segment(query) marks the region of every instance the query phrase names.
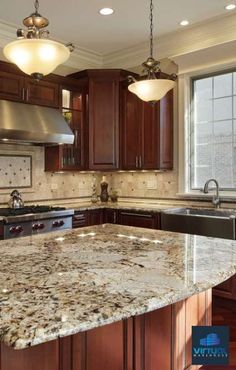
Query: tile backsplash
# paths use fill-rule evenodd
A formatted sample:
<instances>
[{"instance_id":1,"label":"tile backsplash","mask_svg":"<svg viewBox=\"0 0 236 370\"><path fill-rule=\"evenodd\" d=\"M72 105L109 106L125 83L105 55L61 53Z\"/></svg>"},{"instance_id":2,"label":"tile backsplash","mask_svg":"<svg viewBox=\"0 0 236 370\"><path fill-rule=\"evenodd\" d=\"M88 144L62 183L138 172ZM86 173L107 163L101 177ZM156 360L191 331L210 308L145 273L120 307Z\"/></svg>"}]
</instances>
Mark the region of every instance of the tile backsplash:
<instances>
[{"instance_id":1,"label":"tile backsplash","mask_svg":"<svg viewBox=\"0 0 236 370\"><path fill-rule=\"evenodd\" d=\"M16 156L32 156L32 187L21 187L30 182L29 176L31 171L24 172L24 176L19 173L19 164L17 160L10 163L8 160L1 162L4 168L8 167L7 173L13 175L17 173L17 181L15 184L19 189L23 195L24 200L34 203L38 201L74 198L91 198L93 184L96 183L98 195L100 191L100 183L103 173L80 172L49 173L44 171L44 148L36 146L0 145L0 156L4 153L5 156L13 155ZM128 197L169 198L175 198L177 193L178 177L176 171L160 172L119 172L105 173L109 186L108 191L117 190L119 197ZM9 195L14 185L14 180L9 184L9 188L5 188L6 179L0 175L0 203L6 203L9 199Z\"/></svg>"}]
</instances>

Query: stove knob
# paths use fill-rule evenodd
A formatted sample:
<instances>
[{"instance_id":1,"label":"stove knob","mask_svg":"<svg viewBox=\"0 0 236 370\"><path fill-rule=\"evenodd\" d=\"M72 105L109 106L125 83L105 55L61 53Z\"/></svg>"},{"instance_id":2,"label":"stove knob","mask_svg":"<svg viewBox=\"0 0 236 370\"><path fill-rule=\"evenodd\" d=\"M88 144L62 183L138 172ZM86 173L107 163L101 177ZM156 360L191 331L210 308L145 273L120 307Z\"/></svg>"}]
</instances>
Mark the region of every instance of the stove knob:
<instances>
[{"instance_id":1,"label":"stove knob","mask_svg":"<svg viewBox=\"0 0 236 370\"><path fill-rule=\"evenodd\" d=\"M39 225L37 224L33 224L32 226L32 230L38 230L39 226L38 228Z\"/></svg>"},{"instance_id":2,"label":"stove knob","mask_svg":"<svg viewBox=\"0 0 236 370\"><path fill-rule=\"evenodd\" d=\"M43 223L39 223L41 224L38 224L38 228L41 230L44 229L45 225Z\"/></svg>"},{"instance_id":3,"label":"stove knob","mask_svg":"<svg viewBox=\"0 0 236 370\"><path fill-rule=\"evenodd\" d=\"M63 226L64 225L64 221L62 220L60 220L59 223L60 226Z\"/></svg>"},{"instance_id":4,"label":"stove knob","mask_svg":"<svg viewBox=\"0 0 236 370\"><path fill-rule=\"evenodd\" d=\"M59 222L58 221L54 221L52 224L53 227L59 227Z\"/></svg>"},{"instance_id":5,"label":"stove knob","mask_svg":"<svg viewBox=\"0 0 236 370\"><path fill-rule=\"evenodd\" d=\"M21 233L23 231L23 227L21 226L17 226L15 229L15 233Z\"/></svg>"},{"instance_id":6,"label":"stove knob","mask_svg":"<svg viewBox=\"0 0 236 370\"><path fill-rule=\"evenodd\" d=\"M10 230L9 230L11 234L17 233L16 232L16 227L11 227Z\"/></svg>"}]
</instances>

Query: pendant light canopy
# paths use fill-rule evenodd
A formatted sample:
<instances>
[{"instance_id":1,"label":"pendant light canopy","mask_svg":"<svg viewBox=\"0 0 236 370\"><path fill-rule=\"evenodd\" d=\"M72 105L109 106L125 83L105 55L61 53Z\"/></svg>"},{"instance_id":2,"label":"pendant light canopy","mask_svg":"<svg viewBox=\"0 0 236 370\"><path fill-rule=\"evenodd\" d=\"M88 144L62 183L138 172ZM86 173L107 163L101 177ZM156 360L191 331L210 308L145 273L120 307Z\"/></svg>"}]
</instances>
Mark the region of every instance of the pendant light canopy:
<instances>
[{"instance_id":1,"label":"pendant light canopy","mask_svg":"<svg viewBox=\"0 0 236 370\"><path fill-rule=\"evenodd\" d=\"M167 92L171 90L175 85L176 75L171 75L169 79L159 77L158 75L161 75L161 71L159 66L160 62L155 60L153 57L153 0L150 0L150 55L148 59L142 64L143 68L144 78L139 81L136 80L133 76L129 76L129 78L132 82L128 87L129 91L130 91L136 95L142 100L146 102L154 103L156 102L165 96Z\"/></svg>"},{"instance_id":2,"label":"pendant light canopy","mask_svg":"<svg viewBox=\"0 0 236 370\"><path fill-rule=\"evenodd\" d=\"M12 42L6 45L3 51L6 58L15 64L25 73L32 76L37 80L41 79L44 76L54 71L56 67L68 60L70 53L74 50L74 46L72 44L64 45L58 42L48 39L49 33L50 32L44 29L49 25L49 21L44 17L40 15L38 11L39 7L39 1L35 0L35 12L23 20L23 24L27 27L26 31L22 29L17 29L17 34L18 40Z\"/></svg>"}]
</instances>

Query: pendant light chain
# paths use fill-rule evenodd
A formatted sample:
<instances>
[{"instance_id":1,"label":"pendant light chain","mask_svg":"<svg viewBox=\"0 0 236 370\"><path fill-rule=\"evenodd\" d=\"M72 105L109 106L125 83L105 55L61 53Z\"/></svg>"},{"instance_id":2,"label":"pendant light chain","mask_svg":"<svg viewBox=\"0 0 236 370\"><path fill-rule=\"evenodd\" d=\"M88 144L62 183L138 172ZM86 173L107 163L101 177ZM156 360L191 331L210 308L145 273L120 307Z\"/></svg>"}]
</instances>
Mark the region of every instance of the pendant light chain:
<instances>
[{"instance_id":1,"label":"pendant light chain","mask_svg":"<svg viewBox=\"0 0 236 370\"><path fill-rule=\"evenodd\" d=\"M153 57L153 7L154 9L153 5L153 2L154 1L150 0L150 55L152 59Z\"/></svg>"},{"instance_id":2,"label":"pendant light chain","mask_svg":"<svg viewBox=\"0 0 236 370\"><path fill-rule=\"evenodd\" d=\"M39 1L37 0L35 0L35 5L34 3L35 8L35 12L38 13L39 5Z\"/></svg>"}]
</instances>

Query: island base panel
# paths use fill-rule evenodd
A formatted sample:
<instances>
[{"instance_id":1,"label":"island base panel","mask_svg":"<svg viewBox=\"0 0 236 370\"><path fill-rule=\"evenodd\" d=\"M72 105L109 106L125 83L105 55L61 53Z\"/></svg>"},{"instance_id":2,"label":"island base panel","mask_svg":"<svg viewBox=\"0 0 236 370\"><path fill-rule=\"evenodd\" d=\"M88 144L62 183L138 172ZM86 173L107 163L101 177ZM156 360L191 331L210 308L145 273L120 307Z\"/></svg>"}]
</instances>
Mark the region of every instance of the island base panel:
<instances>
[{"instance_id":1,"label":"island base panel","mask_svg":"<svg viewBox=\"0 0 236 370\"><path fill-rule=\"evenodd\" d=\"M138 316L84 332L21 350L16 350L3 344L1 345L0 370L155 370L159 369L168 370L197 370L200 366L191 366L191 333L192 325L211 325L211 290L210 290L176 303L143 315Z\"/></svg>"}]
</instances>

